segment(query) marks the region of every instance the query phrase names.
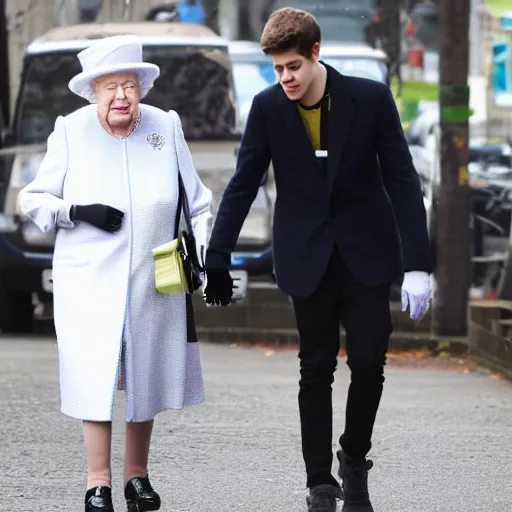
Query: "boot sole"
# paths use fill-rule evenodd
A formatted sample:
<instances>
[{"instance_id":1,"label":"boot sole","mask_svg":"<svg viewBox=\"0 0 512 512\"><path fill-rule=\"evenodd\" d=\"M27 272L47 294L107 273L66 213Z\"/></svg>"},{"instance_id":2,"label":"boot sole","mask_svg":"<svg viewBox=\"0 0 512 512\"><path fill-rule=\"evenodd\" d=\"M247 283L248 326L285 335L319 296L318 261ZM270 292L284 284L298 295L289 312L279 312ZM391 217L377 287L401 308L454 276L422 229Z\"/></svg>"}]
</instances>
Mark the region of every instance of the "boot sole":
<instances>
[{"instance_id":1,"label":"boot sole","mask_svg":"<svg viewBox=\"0 0 512 512\"><path fill-rule=\"evenodd\" d=\"M308 512L310 511L311 504L311 500L309 496L307 496L306 499L307 506L308 508ZM338 510L338 506L339 505L335 504L335 509L333 510L337 511Z\"/></svg>"},{"instance_id":2,"label":"boot sole","mask_svg":"<svg viewBox=\"0 0 512 512\"><path fill-rule=\"evenodd\" d=\"M161 503L149 504L148 504L141 502L132 502L128 503L127 501L127 512L151 512L160 510L161 506Z\"/></svg>"}]
</instances>

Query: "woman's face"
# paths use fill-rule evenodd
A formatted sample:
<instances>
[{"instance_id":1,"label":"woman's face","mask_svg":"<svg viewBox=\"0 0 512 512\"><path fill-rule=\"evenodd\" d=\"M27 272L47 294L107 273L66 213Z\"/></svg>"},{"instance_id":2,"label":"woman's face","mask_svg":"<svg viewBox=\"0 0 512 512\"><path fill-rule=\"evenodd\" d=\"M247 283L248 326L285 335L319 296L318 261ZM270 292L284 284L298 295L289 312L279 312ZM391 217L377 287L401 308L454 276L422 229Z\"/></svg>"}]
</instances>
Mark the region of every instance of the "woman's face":
<instances>
[{"instance_id":1,"label":"woman's face","mask_svg":"<svg viewBox=\"0 0 512 512\"><path fill-rule=\"evenodd\" d=\"M113 128L122 128L130 126L138 112L140 97L141 97L139 80L137 73L117 73L100 77L94 80L93 87L96 98L97 106L100 117L105 120Z\"/></svg>"}]
</instances>

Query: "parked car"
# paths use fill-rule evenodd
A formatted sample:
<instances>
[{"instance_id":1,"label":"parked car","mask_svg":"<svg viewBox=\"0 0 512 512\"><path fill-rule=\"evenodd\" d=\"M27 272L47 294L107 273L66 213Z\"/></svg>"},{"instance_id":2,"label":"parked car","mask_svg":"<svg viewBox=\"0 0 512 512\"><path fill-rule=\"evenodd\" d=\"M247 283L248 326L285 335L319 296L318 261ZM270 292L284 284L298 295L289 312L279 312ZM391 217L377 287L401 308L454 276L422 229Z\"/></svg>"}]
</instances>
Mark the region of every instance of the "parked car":
<instances>
[{"instance_id":1,"label":"parked car","mask_svg":"<svg viewBox=\"0 0 512 512\"><path fill-rule=\"evenodd\" d=\"M468 168L473 199L474 213L480 216L486 223L485 232L491 232L495 235L508 237L510 230L510 216L509 212L512 187L512 142L475 139L470 137L469 150L469 163ZM408 126L407 137L411 150L416 155L423 155L428 164L416 166L422 180L425 193L433 202L434 218L438 199L441 179L440 172L440 130L438 105L427 105Z\"/></svg>"},{"instance_id":2,"label":"parked car","mask_svg":"<svg viewBox=\"0 0 512 512\"><path fill-rule=\"evenodd\" d=\"M470 139L468 164L471 206L471 219L468 228L471 232L472 240L471 252L473 263L472 285L479 288L488 277L488 265L494 266L507 250L511 227L512 205L512 145L510 141L490 141ZM408 138L415 165L421 179L425 196L428 200L431 208L428 215L433 253L437 253L437 244L438 206L441 182L440 153L440 132L438 108L432 109L427 108L419 114L409 127Z\"/></svg>"},{"instance_id":3,"label":"parked car","mask_svg":"<svg viewBox=\"0 0 512 512\"><path fill-rule=\"evenodd\" d=\"M45 152L47 138L52 131L57 116L67 114L85 105L85 101L68 90L68 81L81 70L76 54L88 46L93 39L119 34L130 33L138 35L143 43L144 59L160 66L162 74L143 102L167 110L174 109L180 113L183 129L197 169L203 181L214 192L214 206L216 210L224 190L234 171L236 160L235 154L241 135L233 89L233 81L227 41L219 37L206 27L192 24L142 22L110 24L84 24L53 29L29 45L26 52L13 122L6 141L8 147L0 151L0 330L14 332L24 332L32 330L35 304L47 316L52 317L52 262L55 233L42 234L30 220L21 216L17 200L19 191L34 178ZM240 234L237 250L253 252L266 249L271 239L271 211L262 199L266 193L261 193L255 201ZM247 272L242 269L237 275L244 285ZM245 290L237 290L237 296L243 295Z\"/></svg>"}]
</instances>

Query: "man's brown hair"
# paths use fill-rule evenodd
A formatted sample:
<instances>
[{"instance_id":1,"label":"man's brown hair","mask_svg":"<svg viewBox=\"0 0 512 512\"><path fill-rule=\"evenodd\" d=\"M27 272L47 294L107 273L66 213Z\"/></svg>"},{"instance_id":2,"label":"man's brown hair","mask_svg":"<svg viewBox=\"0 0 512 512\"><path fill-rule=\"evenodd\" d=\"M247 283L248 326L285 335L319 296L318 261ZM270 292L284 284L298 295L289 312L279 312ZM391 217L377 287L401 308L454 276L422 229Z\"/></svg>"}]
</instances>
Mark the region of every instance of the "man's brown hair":
<instances>
[{"instance_id":1,"label":"man's brown hair","mask_svg":"<svg viewBox=\"0 0 512 512\"><path fill-rule=\"evenodd\" d=\"M309 13L303 10L289 7L285 7L277 10L270 16L265 26L261 37L260 44L262 51L266 54L294 51L307 58L311 57L314 44L321 41L321 29L315 17Z\"/></svg>"}]
</instances>

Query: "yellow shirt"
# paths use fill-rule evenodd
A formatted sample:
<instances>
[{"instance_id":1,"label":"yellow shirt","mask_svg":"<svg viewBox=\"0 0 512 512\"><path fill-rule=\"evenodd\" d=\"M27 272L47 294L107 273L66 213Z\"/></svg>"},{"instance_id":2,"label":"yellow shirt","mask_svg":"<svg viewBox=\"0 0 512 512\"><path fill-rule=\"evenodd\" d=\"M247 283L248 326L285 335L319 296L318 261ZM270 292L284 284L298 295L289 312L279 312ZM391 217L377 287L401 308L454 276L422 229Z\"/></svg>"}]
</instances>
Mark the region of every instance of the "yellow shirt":
<instances>
[{"instance_id":1,"label":"yellow shirt","mask_svg":"<svg viewBox=\"0 0 512 512\"><path fill-rule=\"evenodd\" d=\"M320 107L313 109L307 109L303 107L298 103L297 103L300 114L303 120L310 140L314 150L321 150L320 131L321 111Z\"/></svg>"}]
</instances>

